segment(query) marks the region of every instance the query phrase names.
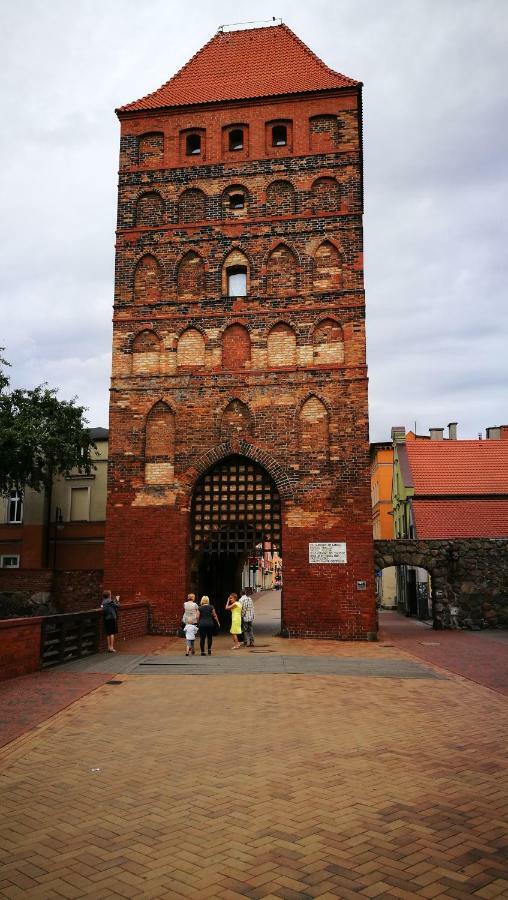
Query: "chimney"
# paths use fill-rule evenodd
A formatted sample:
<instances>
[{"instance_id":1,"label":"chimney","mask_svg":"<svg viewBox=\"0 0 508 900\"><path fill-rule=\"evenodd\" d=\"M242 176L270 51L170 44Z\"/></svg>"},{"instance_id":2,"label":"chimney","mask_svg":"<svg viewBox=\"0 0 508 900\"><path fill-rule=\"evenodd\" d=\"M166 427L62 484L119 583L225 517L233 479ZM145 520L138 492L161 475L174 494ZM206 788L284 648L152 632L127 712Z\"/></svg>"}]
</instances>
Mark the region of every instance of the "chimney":
<instances>
[{"instance_id":1,"label":"chimney","mask_svg":"<svg viewBox=\"0 0 508 900\"><path fill-rule=\"evenodd\" d=\"M391 429L391 437L393 443L405 443L405 426L393 426Z\"/></svg>"},{"instance_id":2,"label":"chimney","mask_svg":"<svg viewBox=\"0 0 508 900\"><path fill-rule=\"evenodd\" d=\"M500 426L490 427L486 429L486 435L487 439L494 440L500 440L504 441L508 440L508 425L502 425Z\"/></svg>"},{"instance_id":3,"label":"chimney","mask_svg":"<svg viewBox=\"0 0 508 900\"><path fill-rule=\"evenodd\" d=\"M444 433L444 428L430 428L429 430L430 436L431 441L442 441Z\"/></svg>"},{"instance_id":4,"label":"chimney","mask_svg":"<svg viewBox=\"0 0 508 900\"><path fill-rule=\"evenodd\" d=\"M456 422L452 422L448 423L448 439L456 441L457 439L457 427L458 423Z\"/></svg>"}]
</instances>

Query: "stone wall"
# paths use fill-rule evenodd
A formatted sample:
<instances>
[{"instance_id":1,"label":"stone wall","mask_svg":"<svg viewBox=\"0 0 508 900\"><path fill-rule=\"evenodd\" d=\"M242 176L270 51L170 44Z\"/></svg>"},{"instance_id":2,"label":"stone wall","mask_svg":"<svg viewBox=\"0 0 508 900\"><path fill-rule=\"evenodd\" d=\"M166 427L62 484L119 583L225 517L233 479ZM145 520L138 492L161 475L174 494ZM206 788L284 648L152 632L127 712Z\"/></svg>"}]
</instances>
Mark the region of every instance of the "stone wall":
<instances>
[{"instance_id":1,"label":"stone wall","mask_svg":"<svg viewBox=\"0 0 508 900\"><path fill-rule=\"evenodd\" d=\"M100 605L103 575L103 570L74 570L64 571L45 569L0 569L0 618L9 618L15 616L23 617L82 611L95 608Z\"/></svg>"},{"instance_id":2,"label":"stone wall","mask_svg":"<svg viewBox=\"0 0 508 900\"><path fill-rule=\"evenodd\" d=\"M440 589L448 600L456 599L464 612L470 612L476 618L480 617L481 604L487 601L496 611L499 623L508 626L508 539L407 540L374 541L375 565L379 570L390 566L407 565L425 568L431 574L433 592Z\"/></svg>"}]
</instances>

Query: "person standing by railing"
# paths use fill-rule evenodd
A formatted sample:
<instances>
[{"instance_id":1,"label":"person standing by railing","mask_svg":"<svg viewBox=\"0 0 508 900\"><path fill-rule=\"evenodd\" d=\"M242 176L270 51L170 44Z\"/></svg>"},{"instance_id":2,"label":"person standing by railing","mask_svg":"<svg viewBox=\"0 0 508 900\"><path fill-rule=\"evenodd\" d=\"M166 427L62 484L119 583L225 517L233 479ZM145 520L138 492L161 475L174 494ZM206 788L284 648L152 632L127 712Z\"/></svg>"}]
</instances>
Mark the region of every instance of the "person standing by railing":
<instances>
[{"instance_id":1,"label":"person standing by railing","mask_svg":"<svg viewBox=\"0 0 508 900\"><path fill-rule=\"evenodd\" d=\"M118 632L118 610L120 599L118 595L113 598L110 589L103 592L101 605L103 612L104 630L107 637L107 650L112 653L116 652L114 645L115 636Z\"/></svg>"}]
</instances>

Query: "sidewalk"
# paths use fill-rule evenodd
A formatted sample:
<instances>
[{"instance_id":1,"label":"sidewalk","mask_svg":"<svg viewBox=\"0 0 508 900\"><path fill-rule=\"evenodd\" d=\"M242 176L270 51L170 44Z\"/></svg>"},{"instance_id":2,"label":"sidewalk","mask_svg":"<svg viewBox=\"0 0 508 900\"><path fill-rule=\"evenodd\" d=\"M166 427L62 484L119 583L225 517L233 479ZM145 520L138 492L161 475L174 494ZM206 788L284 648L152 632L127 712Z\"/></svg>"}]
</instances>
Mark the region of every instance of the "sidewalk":
<instances>
[{"instance_id":1,"label":"sidewalk","mask_svg":"<svg viewBox=\"0 0 508 900\"><path fill-rule=\"evenodd\" d=\"M269 597L258 606L258 651L229 651L229 637L219 639L214 657L185 659L182 639L144 638L138 654L164 666L169 658L172 674L118 674L135 653L101 654L116 674L89 675L62 669L6 683L2 717L24 716L25 734L0 749L0 897L39 900L74 898L157 900L187 897L196 900L333 900L337 898L500 898L508 896L508 761L506 751L508 701L503 694L440 668L455 646L483 663L482 649L507 651L499 635L435 633L411 621L382 616L386 640L377 644L287 641L263 634L263 603L270 618L274 599ZM261 667L287 660L279 674L180 675L174 664L243 665ZM32 693L44 704L38 726L22 712L24 698ZM428 671L422 654L444 650L433 677L414 677L415 671ZM291 674L298 666L312 665L313 674ZM388 678L375 673L393 666Z\"/></svg>"},{"instance_id":2,"label":"sidewalk","mask_svg":"<svg viewBox=\"0 0 508 900\"><path fill-rule=\"evenodd\" d=\"M402 616L398 612L382 611L380 615L380 636L387 642L393 642L394 648L401 649L418 658L502 693L508 696L508 632L499 630L470 631L466 630L457 631L451 630L434 631L416 620Z\"/></svg>"}]
</instances>

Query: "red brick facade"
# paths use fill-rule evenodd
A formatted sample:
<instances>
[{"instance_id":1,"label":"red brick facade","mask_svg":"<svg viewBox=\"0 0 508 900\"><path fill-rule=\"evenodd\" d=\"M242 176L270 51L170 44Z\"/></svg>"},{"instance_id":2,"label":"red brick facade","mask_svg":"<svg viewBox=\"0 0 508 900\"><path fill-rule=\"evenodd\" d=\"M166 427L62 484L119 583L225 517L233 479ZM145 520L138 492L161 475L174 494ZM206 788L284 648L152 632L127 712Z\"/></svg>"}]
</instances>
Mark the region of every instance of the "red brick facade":
<instances>
[{"instance_id":1,"label":"red brick facade","mask_svg":"<svg viewBox=\"0 0 508 900\"><path fill-rule=\"evenodd\" d=\"M284 560L283 628L290 634L362 639L375 630L365 347L362 226L361 88L355 85L297 95L119 112L121 135L109 458L110 464L106 534L105 584L127 600L141 597L153 604L155 630L171 632L176 628L186 591L207 589L193 522L197 521L192 497L211 466L232 458L256 463L254 480L267 472L280 500L282 534L274 533ZM346 542L347 564L309 564L310 542ZM241 560L229 560L229 583L225 574L212 599L219 604L233 588ZM248 484L232 517L245 519L247 528L267 511L249 509ZM235 296L229 279L241 271L246 279L246 296ZM213 514L203 528L213 535ZM218 492L216 509L228 500Z\"/></svg>"}]
</instances>

